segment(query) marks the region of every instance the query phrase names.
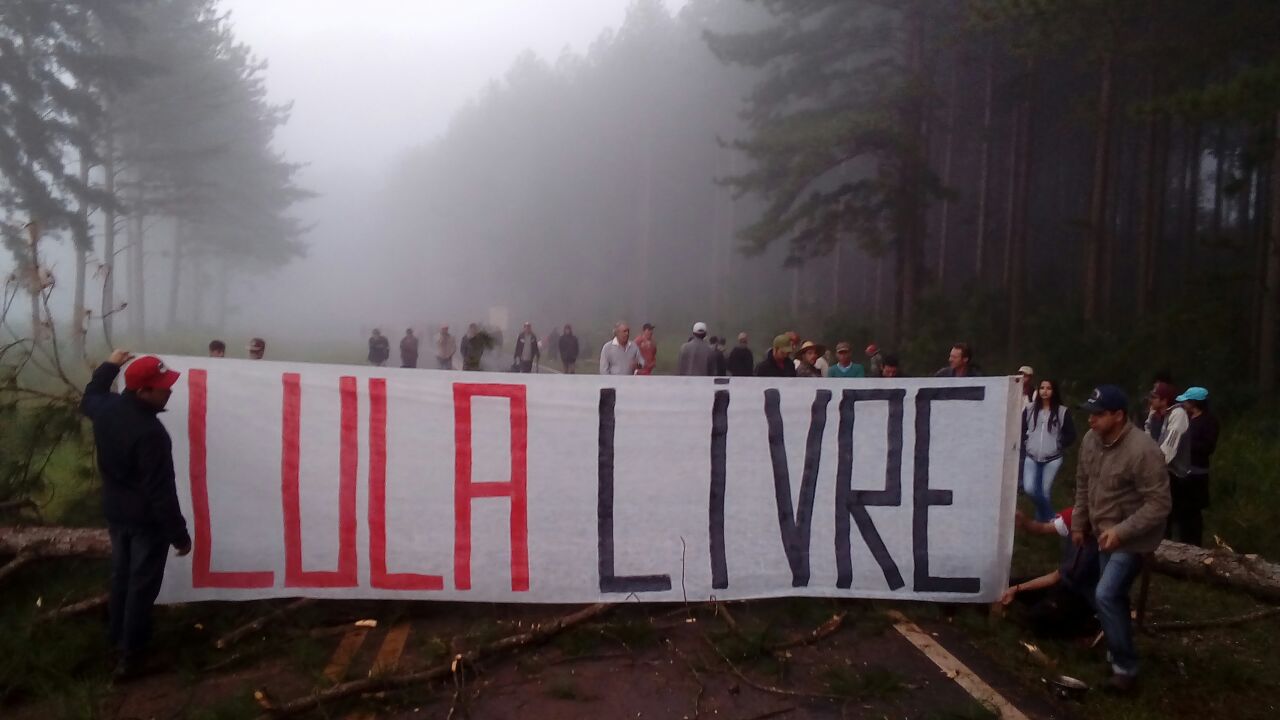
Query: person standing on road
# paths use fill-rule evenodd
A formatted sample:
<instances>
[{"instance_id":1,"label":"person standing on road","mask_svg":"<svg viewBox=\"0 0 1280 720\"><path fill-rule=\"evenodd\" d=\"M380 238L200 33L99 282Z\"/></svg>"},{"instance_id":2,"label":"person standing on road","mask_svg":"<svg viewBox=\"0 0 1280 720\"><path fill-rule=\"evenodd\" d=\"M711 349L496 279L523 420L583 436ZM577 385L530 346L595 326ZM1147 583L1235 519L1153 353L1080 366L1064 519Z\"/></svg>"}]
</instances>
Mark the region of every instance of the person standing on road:
<instances>
[{"instance_id":1,"label":"person standing on road","mask_svg":"<svg viewBox=\"0 0 1280 720\"><path fill-rule=\"evenodd\" d=\"M448 325L442 325L436 340L436 357L439 369L449 370L453 370L453 358L457 350L457 341L455 337L450 334Z\"/></svg>"},{"instance_id":2,"label":"person standing on road","mask_svg":"<svg viewBox=\"0 0 1280 720\"><path fill-rule=\"evenodd\" d=\"M226 346L225 342L215 339L208 344L208 356L212 358L224 358L226 353Z\"/></svg>"},{"instance_id":3,"label":"person standing on road","mask_svg":"<svg viewBox=\"0 0 1280 720\"><path fill-rule=\"evenodd\" d=\"M771 349L755 368L755 375L759 377L796 377L796 371L795 366L791 359L791 353L792 341L788 334L780 334L774 338Z\"/></svg>"},{"instance_id":4,"label":"person standing on road","mask_svg":"<svg viewBox=\"0 0 1280 720\"><path fill-rule=\"evenodd\" d=\"M1131 625L1129 592L1142 564L1142 554L1153 552L1160 543L1171 508L1169 481L1160 447L1145 433L1138 430L1127 419L1128 399L1120 388L1110 384L1097 387L1081 408L1089 413L1090 430L1083 439L1077 466L1077 484L1072 524L1072 542L1081 548L1091 533L1098 541L1100 577L1095 593L1095 607L1108 644L1112 673L1106 688L1120 693L1134 690L1139 666Z\"/></svg>"},{"instance_id":5,"label":"person standing on road","mask_svg":"<svg viewBox=\"0 0 1280 720\"><path fill-rule=\"evenodd\" d=\"M646 322L642 327L642 333L635 343L642 359L642 365L636 375L652 375L656 366L658 347L654 339L655 325Z\"/></svg>"},{"instance_id":6,"label":"person standing on road","mask_svg":"<svg viewBox=\"0 0 1280 720\"><path fill-rule=\"evenodd\" d=\"M727 361L727 369L730 375L736 377L751 377L754 373L754 357L749 345L749 338L747 333L743 332L738 335L737 344L734 349L730 351Z\"/></svg>"},{"instance_id":7,"label":"person standing on road","mask_svg":"<svg viewBox=\"0 0 1280 720\"><path fill-rule=\"evenodd\" d=\"M1024 492L1030 497L1036 508L1036 520L1042 523L1050 521L1054 516L1051 498L1051 491L1055 477L1062 465L1064 453L1074 442L1076 433L1069 410L1062 404L1057 383L1051 379L1041 380L1037 393L1038 403L1024 407L1021 421L1024 455L1022 478Z\"/></svg>"},{"instance_id":8,"label":"person standing on road","mask_svg":"<svg viewBox=\"0 0 1280 720\"><path fill-rule=\"evenodd\" d=\"M823 371L817 366L817 362L825 353L824 347L811 341L806 341L800 346L799 355L795 363L796 377L819 378L824 377Z\"/></svg>"},{"instance_id":9,"label":"person standing on road","mask_svg":"<svg viewBox=\"0 0 1280 720\"><path fill-rule=\"evenodd\" d=\"M900 361L896 355L884 355L882 361L880 377L887 378L893 378L906 377L902 373L900 367Z\"/></svg>"},{"instance_id":10,"label":"person standing on road","mask_svg":"<svg viewBox=\"0 0 1280 720\"><path fill-rule=\"evenodd\" d=\"M713 353L710 345L706 342L707 330L706 323L698 322L693 325L692 331L693 335L681 348L678 357L678 374L682 376L714 376L715 372Z\"/></svg>"},{"instance_id":11,"label":"person standing on road","mask_svg":"<svg viewBox=\"0 0 1280 720\"><path fill-rule=\"evenodd\" d=\"M566 324L558 340L560 360L561 360L564 374L576 374L576 365L580 352L579 338L573 332L572 325Z\"/></svg>"},{"instance_id":12,"label":"person standing on road","mask_svg":"<svg viewBox=\"0 0 1280 720\"><path fill-rule=\"evenodd\" d=\"M1176 531L1177 539L1181 542L1202 546L1203 540L1203 510L1209 506L1210 499L1209 484L1209 472L1211 456L1216 449L1219 431L1217 418L1208 409L1208 391L1202 387L1192 387L1176 398L1188 416L1189 426L1185 436L1189 458L1189 464L1180 497L1178 491L1172 491L1173 505L1170 524Z\"/></svg>"},{"instance_id":13,"label":"person standing on road","mask_svg":"<svg viewBox=\"0 0 1280 720\"><path fill-rule=\"evenodd\" d=\"M852 362L852 345L848 342L838 342L836 348L837 363L829 368L827 373L828 377L837 378L861 378L865 376L865 371L862 364Z\"/></svg>"},{"instance_id":14,"label":"person standing on road","mask_svg":"<svg viewBox=\"0 0 1280 720\"><path fill-rule=\"evenodd\" d=\"M478 324L470 323L467 332L462 339L460 345L464 371L480 371L481 363L484 352L488 349L485 343L480 336L480 330Z\"/></svg>"},{"instance_id":15,"label":"person standing on road","mask_svg":"<svg viewBox=\"0 0 1280 720\"><path fill-rule=\"evenodd\" d=\"M1187 530L1178 520L1188 516L1190 509L1195 503L1188 478L1190 467L1189 416L1186 410L1177 400L1177 393L1169 383L1156 382L1149 399L1152 412L1148 418L1148 424L1155 415L1162 417L1158 441L1168 469L1172 507L1165 533L1166 538L1184 542L1192 542Z\"/></svg>"},{"instance_id":16,"label":"person standing on road","mask_svg":"<svg viewBox=\"0 0 1280 720\"><path fill-rule=\"evenodd\" d=\"M599 374L620 376L634 375L642 365L642 359L636 344L629 341L630 332L629 327L624 321L615 325L613 338L602 347L599 365Z\"/></svg>"},{"instance_id":17,"label":"person standing on road","mask_svg":"<svg viewBox=\"0 0 1280 720\"><path fill-rule=\"evenodd\" d=\"M867 376L871 377L882 377L886 358L876 344L872 343L865 348L865 354L868 360Z\"/></svg>"},{"instance_id":18,"label":"person standing on road","mask_svg":"<svg viewBox=\"0 0 1280 720\"><path fill-rule=\"evenodd\" d=\"M536 335L532 330L530 322L524 322L522 331L516 340L513 357L516 370L522 373L531 373L534 366L540 359L539 343Z\"/></svg>"},{"instance_id":19,"label":"person standing on road","mask_svg":"<svg viewBox=\"0 0 1280 720\"><path fill-rule=\"evenodd\" d=\"M79 409L91 420L102 482L103 504L110 538L112 567L109 606L111 646L119 651L119 661L113 676L118 681L130 680L142 670L150 637L152 608L159 592L170 545L183 557L190 552L192 543L177 498L171 439L157 415L164 410L180 374L167 368L159 358L150 355L136 359L125 371L125 393L114 394L110 387L131 355L126 350L116 350L94 373L85 390Z\"/></svg>"},{"instance_id":20,"label":"person standing on road","mask_svg":"<svg viewBox=\"0 0 1280 720\"><path fill-rule=\"evenodd\" d=\"M408 328L405 335L399 343L399 350L402 363L401 368L417 368L420 346L418 337L414 335L412 328Z\"/></svg>"},{"instance_id":21,"label":"person standing on road","mask_svg":"<svg viewBox=\"0 0 1280 720\"><path fill-rule=\"evenodd\" d=\"M379 329L375 328L368 342L368 362L372 365L380 367L385 365L390 356L390 348L389 341L386 337L382 335Z\"/></svg>"},{"instance_id":22,"label":"person standing on road","mask_svg":"<svg viewBox=\"0 0 1280 720\"><path fill-rule=\"evenodd\" d=\"M949 354L947 366L942 368L935 373L935 377L969 377L981 375L981 370L972 360L972 351L968 344L963 342L958 342L953 345Z\"/></svg>"},{"instance_id":23,"label":"person standing on road","mask_svg":"<svg viewBox=\"0 0 1280 720\"><path fill-rule=\"evenodd\" d=\"M728 376L727 359L724 350L725 347L723 338L713 336L709 340L709 344L712 350L712 357L713 375L717 377L723 377Z\"/></svg>"},{"instance_id":24,"label":"person standing on road","mask_svg":"<svg viewBox=\"0 0 1280 720\"><path fill-rule=\"evenodd\" d=\"M261 360L265 358L266 343L264 339L259 337L254 337L250 342L247 349L249 354L249 359L254 360Z\"/></svg>"}]
</instances>

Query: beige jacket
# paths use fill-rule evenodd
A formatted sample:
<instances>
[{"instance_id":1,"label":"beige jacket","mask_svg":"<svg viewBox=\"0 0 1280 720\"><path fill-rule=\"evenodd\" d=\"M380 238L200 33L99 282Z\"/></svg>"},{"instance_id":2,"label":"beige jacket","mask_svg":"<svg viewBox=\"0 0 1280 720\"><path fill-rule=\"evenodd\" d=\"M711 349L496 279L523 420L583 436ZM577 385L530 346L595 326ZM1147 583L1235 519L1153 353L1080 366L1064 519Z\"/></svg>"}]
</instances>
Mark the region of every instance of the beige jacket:
<instances>
[{"instance_id":1,"label":"beige jacket","mask_svg":"<svg viewBox=\"0 0 1280 720\"><path fill-rule=\"evenodd\" d=\"M1161 542L1171 506L1168 475L1161 448L1145 433L1126 423L1121 436L1108 447L1094 431L1087 432L1082 442L1077 469L1076 496L1071 528L1096 535L1114 527L1121 545L1113 551L1141 553L1154 551Z\"/></svg>"}]
</instances>

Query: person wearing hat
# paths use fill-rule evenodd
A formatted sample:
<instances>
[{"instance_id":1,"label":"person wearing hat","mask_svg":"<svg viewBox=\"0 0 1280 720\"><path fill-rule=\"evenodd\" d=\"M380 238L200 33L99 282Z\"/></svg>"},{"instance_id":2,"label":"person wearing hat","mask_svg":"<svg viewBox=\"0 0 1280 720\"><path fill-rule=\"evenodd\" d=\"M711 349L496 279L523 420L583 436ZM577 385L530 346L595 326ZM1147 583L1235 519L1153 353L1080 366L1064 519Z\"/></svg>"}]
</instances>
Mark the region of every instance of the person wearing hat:
<instances>
[{"instance_id":1,"label":"person wearing hat","mask_svg":"<svg viewBox=\"0 0 1280 720\"><path fill-rule=\"evenodd\" d=\"M682 376L714 376L716 371L713 350L706 340L708 330L706 324L702 322L696 322L692 329L692 337L680 349L677 362L678 374Z\"/></svg>"},{"instance_id":2,"label":"person wearing hat","mask_svg":"<svg viewBox=\"0 0 1280 720\"><path fill-rule=\"evenodd\" d=\"M249 355L249 359L256 360L264 359L265 355L266 344L264 339L259 337L254 337L250 342L247 348Z\"/></svg>"},{"instance_id":3,"label":"person wearing hat","mask_svg":"<svg viewBox=\"0 0 1280 720\"><path fill-rule=\"evenodd\" d=\"M1035 371L1030 365L1023 365L1018 370L1024 402L1024 411L1027 406L1036 405L1037 385L1034 381Z\"/></svg>"},{"instance_id":4,"label":"person wearing hat","mask_svg":"<svg viewBox=\"0 0 1280 720\"><path fill-rule=\"evenodd\" d=\"M881 351L875 343L871 343L865 349L865 354L868 359L867 374L870 377L882 377L885 363L885 357Z\"/></svg>"},{"instance_id":5,"label":"person wearing hat","mask_svg":"<svg viewBox=\"0 0 1280 720\"><path fill-rule=\"evenodd\" d=\"M817 365L817 360L825 354L825 347L811 341L804 341L800 347L795 363L797 377L818 378L824 377L824 373Z\"/></svg>"},{"instance_id":6,"label":"person wearing hat","mask_svg":"<svg viewBox=\"0 0 1280 720\"><path fill-rule=\"evenodd\" d=\"M1203 510L1209 506L1209 470L1211 457L1215 450L1219 432L1218 421L1210 411L1208 403L1209 393L1204 387L1191 387L1175 398L1188 417L1188 428L1184 437L1188 458L1187 474L1180 482L1171 477L1171 490L1173 505L1170 521L1170 531L1174 538L1180 542L1201 546L1203 541Z\"/></svg>"},{"instance_id":7,"label":"person wearing hat","mask_svg":"<svg viewBox=\"0 0 1280 720\"><path fill-rule=\"evenodd\" d=\"M1002 604L1007 606L1016 600L1027 607L1026 615L1034 634L1045 637L1069 637L1090 636L1097 632L1092 602L1099 575L1098 547L1095 539L1089 535L1080 548L1070 541L1073 507L1066 507L1046 522L1027 519L1021 512L1017 513L1015 526L1023 533L1058 536L1061 548L1059 565L1054 571L1038 577L1014 579L1002 596Z\"/></svg>"},{"instance_id":8,"label":"person wearing hat","mask_svg":"<svg viewBox=\"0 0 1280 720\"><path fill-rule=\"evenodd\" d=\"M759 377L796 377L796 370L791 358L791 351L792 343L790 337L786 334L780 334L773 339L771 348L755 369L755 375Z\"/></svg>"},{"instance_id":9,"label":"person wearing hat","mask_svg":"<svg viewBox=\"0 0 1280 720\"><path fill-rule=\"evenodd\" d=\"M658 347L654 339L655 327L652 323L644 323L642 327L642 333L635 343L642 359L642 366L635 374L640 375L652 375L656 367L656 360L658 352Z\"/></svg>"},{"instance_id":10,"label":"person wearing hat","mask_svg":"<svg viewBox=\"0 0 1280 720\"><path fill-rule=\"evenodd\" d=\"M102 481L103 505L111 541L112 569L109 600L110 642L120 653L114 676L119 682L132 678L140 671L150 634L152 607L160 589L170 545L181 557L191 552L191 539L177 499L171 439L157 415L164 410L180 373L169 369L157 356L141 356L125 369L125 391L119 395L110 390L123 365L133 357L126 350L116 350L94 373L81 401L81 411L91 420Z\"/></svg>"},{"instance_id":11,"label":"person wearing hat","mask_svg":"<svg viewBox=\"0 0 1280 720\"><path fill-rule=\"evenodd\" d=\"M862 364L852 362L852 349L850 343L841 341L837 344L836 351L837 363L829 368L827 373L828 377L837 378L861 378L865 376L865 371Z\"/></svg>"},{"instance_id":12,"label":"person wearing hat","mask_svg":"<svg viewBox=\"0 0 1280 720\"><path fill-rule=\"evenodd\" d=\"M1128 399L1121 389L1111 384L1097 387L1081 408L1089 413L1089 431L1082 441L1077 466L1076 494L1071 527L1072 543L1083 548L1087 535L1094 535L1098 542L1100 577L1093 599L1107 641L1113 673L1107 684L1108 690L1130 692L1136 685L1138 659L1131 626L1129 592L1141 567L1143 555L1154 551L1161 542L1171 507L1168 477L1161 448L1145 433L1136 430L1127 418Z\"/></svg>"}]
</instances>

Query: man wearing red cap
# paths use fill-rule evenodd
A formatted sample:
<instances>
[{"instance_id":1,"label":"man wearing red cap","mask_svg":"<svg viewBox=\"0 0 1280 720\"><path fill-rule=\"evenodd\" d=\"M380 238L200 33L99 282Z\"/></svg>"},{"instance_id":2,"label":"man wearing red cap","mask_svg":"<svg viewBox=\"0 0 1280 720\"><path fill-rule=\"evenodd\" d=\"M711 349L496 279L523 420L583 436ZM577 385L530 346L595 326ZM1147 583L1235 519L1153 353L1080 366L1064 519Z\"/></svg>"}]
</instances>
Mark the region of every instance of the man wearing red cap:
<instances>
[{"instance_id":1,"label":"man wearing red cap","mask_svg":"<svg viewBox=\"0 0 1280 720\"><path fill-rule=\"evenodd\" d=\"M1097 627L1091 602L1100 575L1097 542L1089 536L1079 548L1070 539L1072 523L1073 507L1068 506L1048 522L1037 522L1017 512L1016 527L1024 533L1058 536L1061 547L1059 566L1054 571L1038 577L1012 580L1002 597L1003 604L1008 605L1016 599L1027 607L1026 617L1035 635L1050 637L1069 637L1096 633Z\"/></svg>"},{"instance_id":2,"label":"man wearing red cap","mask_svg":"<svg viewBox=\"0 0 1280 720\"><path fill-rule=\"evenodd\" d=\"M117 350L94 373L84 392L80 410L92 421L103 490L103 501L112 547L112 569L109 608L111 645L121 654L113 677L122 682L139 674L150 633L152 607L160 589L169 547L174 547L180 557L191 551L191 540L178 503L170 437L157 415L164 410L180 373L167 368L157 356L140 356L125 371L125 393L116 394L110 390L122 366L133 357L127 351Z\"/></svg>"}]
</instances>

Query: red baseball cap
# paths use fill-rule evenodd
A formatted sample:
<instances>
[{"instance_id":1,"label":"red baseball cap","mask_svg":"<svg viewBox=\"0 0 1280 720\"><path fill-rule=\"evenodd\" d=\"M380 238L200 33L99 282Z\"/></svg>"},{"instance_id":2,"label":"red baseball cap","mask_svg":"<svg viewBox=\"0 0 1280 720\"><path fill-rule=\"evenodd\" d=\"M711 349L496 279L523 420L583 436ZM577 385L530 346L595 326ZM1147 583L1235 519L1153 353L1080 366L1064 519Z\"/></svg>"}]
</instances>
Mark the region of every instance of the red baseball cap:
<instances>
[{"instance_id":1,"label":"red baseball cap","mask_svg":"<svg viewBox=\"0 0 1280 720\"><path fill-rule=\"evenodd\" d=\"M151 389L169 389L176 383L180 376L179 372L170 370L159 357L148 355L136 359L125 369L125 386L128 390Z\"/></svg>"}]
</instances>

